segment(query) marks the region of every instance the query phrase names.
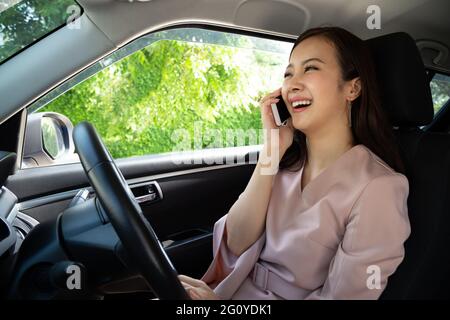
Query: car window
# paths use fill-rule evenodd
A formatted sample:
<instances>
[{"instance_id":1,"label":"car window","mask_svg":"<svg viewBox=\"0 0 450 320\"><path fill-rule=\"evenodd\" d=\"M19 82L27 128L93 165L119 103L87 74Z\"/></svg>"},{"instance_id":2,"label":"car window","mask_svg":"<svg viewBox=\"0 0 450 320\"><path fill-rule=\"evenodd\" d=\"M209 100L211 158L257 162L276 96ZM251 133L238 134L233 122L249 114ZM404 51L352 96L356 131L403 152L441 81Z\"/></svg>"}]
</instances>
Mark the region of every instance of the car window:
<instances>
[{"instance_id":1,"label":"car window","mask_svg":"<svg viewBox=\"0 0 450 320\"><path fill-rule=\"evenodd\" d=\"M450 98L450 77L442 74L436 73L433 77L432 81L430 82L430 86L433 100L434 110L435 117L441 109Z\"/></svg>"},{"instance_id":2,"label":"car window","mask_svg":"<svg viewBox=\"0 0 450 320\"><path fill-rule=\"evenodd\" d=\"M281 86L284 72L293 42L259 38L251 36L196 28L183 28L167 30L148 35L133 42L100 61L39 100L27 109L30 114L53 112L63 115L75 125L85 119L95 126L114 158L213 148L234 147L260 144L262 127L258 102L261 97ZM41 163L38 165L47 165L52 163Z\"/></svg>"},{"instance_id":3,"label":"car window","mask_svg":"<svg viewBox=\"0 0 450 320\"><path fill-rule=\"evenodd\" d=\"M80 8L74 0L54 0L50 1L34 0L10 0L10 1L0 1L0 64L21 50L58 28L71 21L75 14L79 16Z\"/></svg>"}]
</instances>

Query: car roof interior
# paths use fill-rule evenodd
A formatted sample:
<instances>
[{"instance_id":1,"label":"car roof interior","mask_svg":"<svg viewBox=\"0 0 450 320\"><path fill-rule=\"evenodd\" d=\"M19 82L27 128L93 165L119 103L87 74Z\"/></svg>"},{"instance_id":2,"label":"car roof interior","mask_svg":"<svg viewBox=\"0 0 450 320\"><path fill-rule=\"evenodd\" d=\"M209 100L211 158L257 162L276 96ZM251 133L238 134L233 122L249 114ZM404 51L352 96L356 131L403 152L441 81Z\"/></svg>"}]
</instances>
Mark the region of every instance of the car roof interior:
<instances>
[{"instance_id":1,"label":"car roof interior","mask_svg":"<svg viewBox=\"0 0 450 320\"><path fill-rule=\"evenodd\" d=\"M374 1L354 1L350 3L344 0L329 1L295 0L284 1L266 0L226 0L185 0L181 2L173 0L134 1L120 0L78 0L83 10L80 19L81 29L72 30L65 26L54 32L0 65L0 94L2 98L0 114L0 124L47 92L95 62L142 35L164 28L190 24L199 24L220 27L230 27L247 32L259 33L292 41L303 31L310 27L324 25L336 25L347 29L362 38L366 39L398 31L404 31L411 35L420 49L425 66L446 73L450 73L450 58L447 51L450 46L450 28L448 28L447 15L450 10L450 3L445 0L419 0L375 1L380 7L382 26L380 30L370 30L365 26L368 15L366 10Z\"/></svg>"}]
</instances>

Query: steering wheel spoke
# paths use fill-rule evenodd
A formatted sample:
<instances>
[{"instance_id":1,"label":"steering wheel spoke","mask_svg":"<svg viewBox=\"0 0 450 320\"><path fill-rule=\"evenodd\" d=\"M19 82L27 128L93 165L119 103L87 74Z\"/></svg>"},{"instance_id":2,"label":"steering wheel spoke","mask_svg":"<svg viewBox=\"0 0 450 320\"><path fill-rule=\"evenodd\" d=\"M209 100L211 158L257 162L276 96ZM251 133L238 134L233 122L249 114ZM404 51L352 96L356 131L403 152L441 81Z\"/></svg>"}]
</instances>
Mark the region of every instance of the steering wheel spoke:
<instances>
[{"instance_id":1,"label":"steering wheel spoke","mask_svg":"<svg viewBox=\"0 0 450 320\"><path fill-rule=\"evenodd\" d=\"M127 254L138 271L147 282L159 299L191 299L178 279L177 273L169 259L149 222L144 216L141 209L118 167L93 126L87 122L77 124L73 132L75 147L87 176L99 199Z\"/></svg>"}]
</instances>

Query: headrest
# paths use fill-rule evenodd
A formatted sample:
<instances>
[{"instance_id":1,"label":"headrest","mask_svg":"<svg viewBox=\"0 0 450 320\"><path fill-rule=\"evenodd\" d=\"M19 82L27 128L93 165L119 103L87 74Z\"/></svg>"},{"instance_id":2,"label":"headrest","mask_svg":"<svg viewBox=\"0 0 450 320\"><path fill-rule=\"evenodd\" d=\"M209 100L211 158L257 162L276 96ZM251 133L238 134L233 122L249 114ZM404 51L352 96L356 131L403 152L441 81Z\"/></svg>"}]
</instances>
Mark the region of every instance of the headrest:
<instances>
[{"instance_id":1,"label":"headrest","mask_svg":"<svg viewBox=\"0 0 450 320\"><path fill-rule=\"evenodd\" d=\"M434 115L432 98L430 88L424 66L420 54L414 41L408 34L401 32L386 35L366 40L373 57L375 64L383 108L385 109L393 126L406 127L415 127L429 124L432 120Z\"/></svg>"}]
</instances>

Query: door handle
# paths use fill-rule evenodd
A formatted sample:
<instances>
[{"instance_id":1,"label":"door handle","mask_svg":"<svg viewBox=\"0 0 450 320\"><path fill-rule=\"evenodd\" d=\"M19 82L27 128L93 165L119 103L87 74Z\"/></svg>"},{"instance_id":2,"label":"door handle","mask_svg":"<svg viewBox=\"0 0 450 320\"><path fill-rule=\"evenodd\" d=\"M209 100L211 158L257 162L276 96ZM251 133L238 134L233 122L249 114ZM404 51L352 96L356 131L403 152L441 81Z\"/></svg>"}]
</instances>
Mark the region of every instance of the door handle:
<instances>
[{"instance_id":1,"label":"door handle","mask_svg":"<svg viewBox=\"0 0 450 320\"><path fill-rule=\"evenodd\" d=\"M136 185L131 187L131 189L135 197L136 201L140 204L148 203L157 201L162 200L163 197L161 189L159 185L156 181L150 181L152 182L147 182Z\"/></svg>"}]
</instances>

